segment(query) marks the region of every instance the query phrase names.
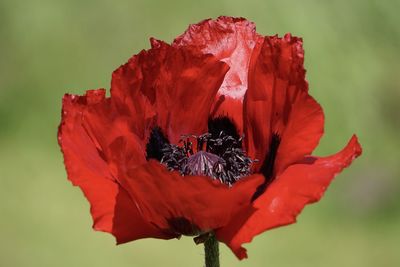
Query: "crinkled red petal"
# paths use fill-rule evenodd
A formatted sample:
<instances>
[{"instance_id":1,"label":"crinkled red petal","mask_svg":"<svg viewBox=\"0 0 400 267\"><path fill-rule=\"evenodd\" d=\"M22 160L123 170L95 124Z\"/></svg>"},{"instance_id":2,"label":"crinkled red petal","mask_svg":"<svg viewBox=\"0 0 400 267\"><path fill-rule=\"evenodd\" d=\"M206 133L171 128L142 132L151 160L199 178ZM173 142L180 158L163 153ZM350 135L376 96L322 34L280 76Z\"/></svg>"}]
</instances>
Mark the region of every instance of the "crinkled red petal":
<instances>
[{"instance_id":1,"label":"crinkled red petal","mask_svg":"<svg viewBox=\"0 0 400 267\"><path fill-rule=\"evenodd\" d=\"M219 106L218 114L228 113L242 132L242 105L231 107L231 100L235 100L241 104L247 88L248 71L249 63L253 49L257 41L263 38L255 32L255 24L242 18L223 17L223 16L214 20L210 19L189 26L185 33L175 39L172 45L178 47L190 47L205 53L212 53L216 58L225 62L231 67L226 75L217 96L216 102L218 102L220 96L224 94L226 103Z\"/></svg>"},{"instance_id":2,"label":"crinkled red petal","mask_svg":"<svg viewBox=\"0 0 400 267\"><path fill-rule=\"evenodd\" d=\"M285 170L289 165L297 161L307 155L311 154L317 145L324 132L324 115L321 106L306 92L300 91L293 101L293 102L288 120L284 128L281 132L277 131L280 135L281 139L275 162L275 173L278 174Z\"/></svg>"},{"instance_id":3,"label":"crinkled red petal","mask_svg":"<svg viewBox=\"0 0 400 267\"><path fill-rule=\"evenodd\" d=\"M114 174L116 175L116 170L125 166L135 167L146 162L145 153L144 153L146 144L144 140L140 139L136 134L136 129L137 121L133 121L131 117L122 115L111 103L111 99L108 98L100 103L86 106L82 114L82 125L93 142L96 146L100 154L108 163Z\"/></svg>"},{"instance_id":4,"label":"crinkled red petal","mask_svg":"<svg viewBox=\"0 0 400 267\"><path fill-rule=\"evenodd\" d=\"M118 243L126 242L137 239L146 237L169 238L175 237L166 234L144 220L139 211L126 192L117 182L115 178L115 174L109 166L108 156L102 146L107 143L107 131L111 125L104 125L96 130L102 130L105 139L99 140L93 138L95 138L85 126L85 113L96 107L100 109L105 108L108 102L105 98L105 90L94 90L89 92L84 96L65 95L63 99L62 121L59 129L58 140L64 155L64 161L68 175L69 180L75 185L80 187L90 203L94 229L111 233L116 237ZM97 118L96 118L93 112L90 116L91 126L94 126L103 119Z\"/></svg>"},{"instance_id":5,"label":"crinkled red petal","mask_svg":"<svg viewBox=\"0 0 400 267\"><path fill-rule=\"evenodd\" d=\"M259 44L255 47L249 70L249 85L244 102L244 120L245 146L250 156L258 159L261 164L268 153L272 135L277 133L281 139L274 170L279 173L292 163L311 153L317 145L322 134L324 121L323 112L320 106L308 93L308 87L305 77L305 71L303 67L303 52L301 39L287 35L283 38L274 37L265 37L264 42Z\"/></svg>"},{"instance_id":6,"label":"crinkled red petal","mask_svg":"<svg viewBox=\"0 0 400 267\"><path fill-rule=\"evenodd\" d=\"M146 140L150 128L157 125L163 129L172 143L177 143L183 134L202 134L207 131L207 120L217 92L229 67L225 63L221 62L210 54L206 55L187 48L173 47L163 42L152 39L152 48L133 57L124 65L114 72L112 83L112 100L121 109L125 106L126 113L132 115L139 123L142 135ZM139 104L135 103L137 97L143 99Z\"/></svg>"},{"instance_id":7,"label":"crinkled red petal","mask_svg":"<svg viewBox=\"0 0 400 267\"><path fill-rule=\"evenodd\" d=\"M178 219L183 219L202 231L209 231L224 226L243 208L252 208L249 204L255 189L263 180L262 175L254 175L244 178L238 182L231 188L217 180L213 180L205 176L183 176L175 171L170 171L163 165L156 161L151 160L146 164L128 171L122 180L122 184L127 190L145 218L153 224L162 229L169 229L173 232L171 221Z\"/></svg>"},{"instance_id":8,"label":"crinkled red petal","mask_svg":"<svg viewBox=\"0 0 400 267\"><path fill-rule=\"evenodd\" d=\"M132 130L141 140L147 140L149 133L148 125L150 125L154 120L156 114L150 100L144 95L140 89L143 85L143 77L140 65L133 58L130 61L113 72L111 86L111 98L112 106L117 110L121 117L129 117L134 123Z\"/></svg>"},{"instance_id":9,"label":"crinkled red petal","mask_svg":"<svg viewBox=\"0 0 400 267\"><path fill-rule=\"evenodd\" d=\"M334 177L346 167L350 165L353 160L361 154L362 150L356 136L353 136L345 148L337 154L326 157L307 157L300 163L292 165L285 170L267 189L265 193L255 200L253 207L257 209L245 222L242 217L239 225L236 220L226 227L217 231L217 235L218 239L224 242L229 246L239 259L247 258L246 250L242 246L243 243L247 243L251 241L253 237L269 229L290 224L295 222L297 216L301 211L305 205L316 202L320 199Z\"/></svg>"}]
</instances>

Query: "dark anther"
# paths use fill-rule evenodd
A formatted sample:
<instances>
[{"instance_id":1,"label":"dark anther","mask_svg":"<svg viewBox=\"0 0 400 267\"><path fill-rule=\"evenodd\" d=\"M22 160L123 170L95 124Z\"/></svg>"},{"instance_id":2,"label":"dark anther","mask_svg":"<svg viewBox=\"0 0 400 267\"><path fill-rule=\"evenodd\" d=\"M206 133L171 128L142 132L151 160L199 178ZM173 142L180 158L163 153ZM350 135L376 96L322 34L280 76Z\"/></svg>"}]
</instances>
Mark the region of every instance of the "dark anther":
<instances>
[{"instance_id":1,"label":"dark anther","mask_svg":"<svg viewBox=\"0 0 400 267\"><path fill-rule=\"evenodd\" d=\"M264 174L265 180L259 187L258 185L258 187L252 198L252 202L253 201L257 198L263 193L264 193L268 185L273 181L274 167L276 157L279 145L281 140L279 135L275 133L272 136L269 148L268 153L266 156L260 169L260 173Z\"/></svg>"},{"instance_id":2,"label":"dark anther","mask_svg":"<svg viewBox=\"0 0 400 267\"><path fill-rule=\"evenodd\" d=\"M209 140L208 139L206 150L217 155L222 156L228 148L241 148L242 144L242 139L239 135L237 128L231 119L225 116L220 116L222 117L210 118L208 122L208 126Z\"/></svg>"},{"instance_id":3,"label":"dark anther","mask_svg":"<svg viewBox=\"0 0 400 267\"><path fill-rule=\"evenodd\" d=\"M163 133L160 127L157 126L152 129L149 140L146 146L146 156L147 160L152 159L156 159L160 162L164 155L164 153L163 148L167 145L169 144L169 140L167 138Z\"/></svg>"},{"instance_id":4,"label":"dark anther","mask_svg":"<svg viewBox=\"0 0 400 267\"><path fill-rule=\"evenodd\" d=\"M162 159L160 161L167 166L169 170L177 170L181 172L181 174L184 174L185 166L187 165L188 157L189 152L187 151L185 147L180 147L176 145L170 144L172 145L165 145L163 149L162 148L163 155Z\"/></svg>"},{"instance_id":5,"label":"dark anther","mask_svg":"<svg viewBox=\"0 0 400 267\"><path fill-rule=\"evenodd\" d=\"M190 137L186 137L186 140L181 140L183 143L185 152L187 156L193 155L193 144L191 140L190 141Z\"/></svg>"},{"instance_id":6,"label":"dark anther","mask_svg":"<svg viewBox=\"0 0 400 267\"><path fill-rule=\"evenodd\" d=\"M207 134L203 134L196 137L197 141L197 151L202 151L204 148L204 144L207 143L208 139L212 136L211 135L210 133L205 133Z\"/></svg>"},{"instance_id":7,"label":"dark anther","mask_svg":"<svg viewBox=\"0 0 400 267\"><path fill-rule=\"evenodd\" d=\"M213 118L209 118L208 123L208 131L211 135L212 138L216 138L219 137L221 132L222 132L226 135L233 137L235 140L239 141L240 137L238 130L236 126L232 120L228 117L224 116L220 116L220 117Z\"/></svg>"}]
</instances>

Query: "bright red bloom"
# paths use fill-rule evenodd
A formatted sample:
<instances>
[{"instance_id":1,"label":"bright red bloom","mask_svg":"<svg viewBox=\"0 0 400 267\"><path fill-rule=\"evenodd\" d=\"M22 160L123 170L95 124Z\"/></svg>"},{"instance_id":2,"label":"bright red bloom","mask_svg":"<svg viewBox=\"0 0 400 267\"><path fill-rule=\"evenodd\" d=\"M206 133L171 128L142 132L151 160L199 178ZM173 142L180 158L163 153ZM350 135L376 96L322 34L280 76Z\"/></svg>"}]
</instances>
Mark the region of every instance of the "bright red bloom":
<instances>
[{"instance_id":1,"label":"bright red bloom","mask_svg":"<svg viewBox=\"0 0 400 267\"><path fill-rule=\"evenodd\" d=\"M136 55L112 74L111 97L106 97L104 89L86 91L85 96L64 95L62 118L58 136L69 179L82 189L90 203L94 229L112 233L119 243L150 237L166 239L187 235L197 235L213 230L217 238L229 246L240 259L247 257L243 244L251 241L254 236L269 229L293 223L305 205L319 200L333 178L361 154L361 148L355 135L341 152L327 157L310 156L323 134L324 118L322 108L309 94L303 64L302 40L289 34L282 38L275 36L262 36L256 33L254 24L240 18L221 17L216 20L206 20L190 27L170 45L158 40L151 39L151 48ZM193 143L198 149L180 145L181 136L188 134L197 136Z\"/></svg>"}]
</instances>

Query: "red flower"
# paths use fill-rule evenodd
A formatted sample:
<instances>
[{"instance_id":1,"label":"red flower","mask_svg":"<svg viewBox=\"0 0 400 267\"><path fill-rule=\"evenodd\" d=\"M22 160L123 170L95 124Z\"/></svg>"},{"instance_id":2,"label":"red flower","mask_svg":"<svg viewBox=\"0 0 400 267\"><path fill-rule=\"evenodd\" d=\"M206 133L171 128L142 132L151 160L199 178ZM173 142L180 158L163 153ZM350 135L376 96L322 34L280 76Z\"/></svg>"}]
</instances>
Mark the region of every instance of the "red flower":
<instances>
[{"instance_id":1,"label":"red flower","mask_svg":"<svg viewBox=\"0 0 400 267\"><path fill-rule=\"evenodd\" d=\"M334 176L361 154L361 148L355 135L341 152L327 157L310 156L323 133L324 116L320 105L309 95L303 64L302 40L288 34L284 38L257 35L254 24L239 18L221 17L216 20L206 20L190 27L170 45L158 40L151 39L151 49L140 52L113 73L111 87L111 97L106 97L104 89L86 91L85 96L64 95L62 118L58 136L69 179L82 189L90 204L95 230L112 233L120 243L148 237L168 239L186 235L198 235L213 230L218 240L228 245L241 260L247 256L242 244L251 241L254 236L269 229L293 223L305 205L319 200Z\"/></svg>"}]
</instances>

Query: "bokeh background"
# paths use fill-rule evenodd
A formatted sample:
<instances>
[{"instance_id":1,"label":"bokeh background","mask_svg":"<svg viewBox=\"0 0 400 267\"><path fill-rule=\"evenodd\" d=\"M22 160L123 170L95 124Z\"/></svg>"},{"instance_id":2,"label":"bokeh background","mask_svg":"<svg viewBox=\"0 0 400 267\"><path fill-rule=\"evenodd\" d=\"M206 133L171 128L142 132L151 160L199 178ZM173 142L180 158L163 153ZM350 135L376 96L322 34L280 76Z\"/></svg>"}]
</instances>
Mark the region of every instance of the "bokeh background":
<instances>
[{"instance_id":1,"label":"bokeh background","mask_svg":"<svg viewBox=\"0 0 400 267\"><path fill-rule=\"evenodd\" d=\"M184 31L188 24L219 15L243 16L256 23L258 32L266 35L290 33L304 38L306 68L311 94L323 105L326 115L326 132L315 154L326 155L338 151L347 141L353 133L357 133L365 151L354 164L335 180L320 203L308 207L300 216L297 224L264 233L247 246L250 258L240 263L223 244L221 254L222 266L363 266L400 266L400 176L399 158L400 102L400 30L399 1L382 0L294 1L280 0L274 1L258 0L236 1L230 0L170 1L40 0L1 0L0 5L0 266L165 266L203 266L203 251L201 246L195 246L190 238L168 241L151 239L115 246L111 235L92 231L88 204L81 192L67 181L56 137L57 127L60 119L61 99L65 92L81 94L87 89L109 87L112 71L134 54L149 46L148 38L153 36L169 42Z\"/></svg>"}]
</instances>

